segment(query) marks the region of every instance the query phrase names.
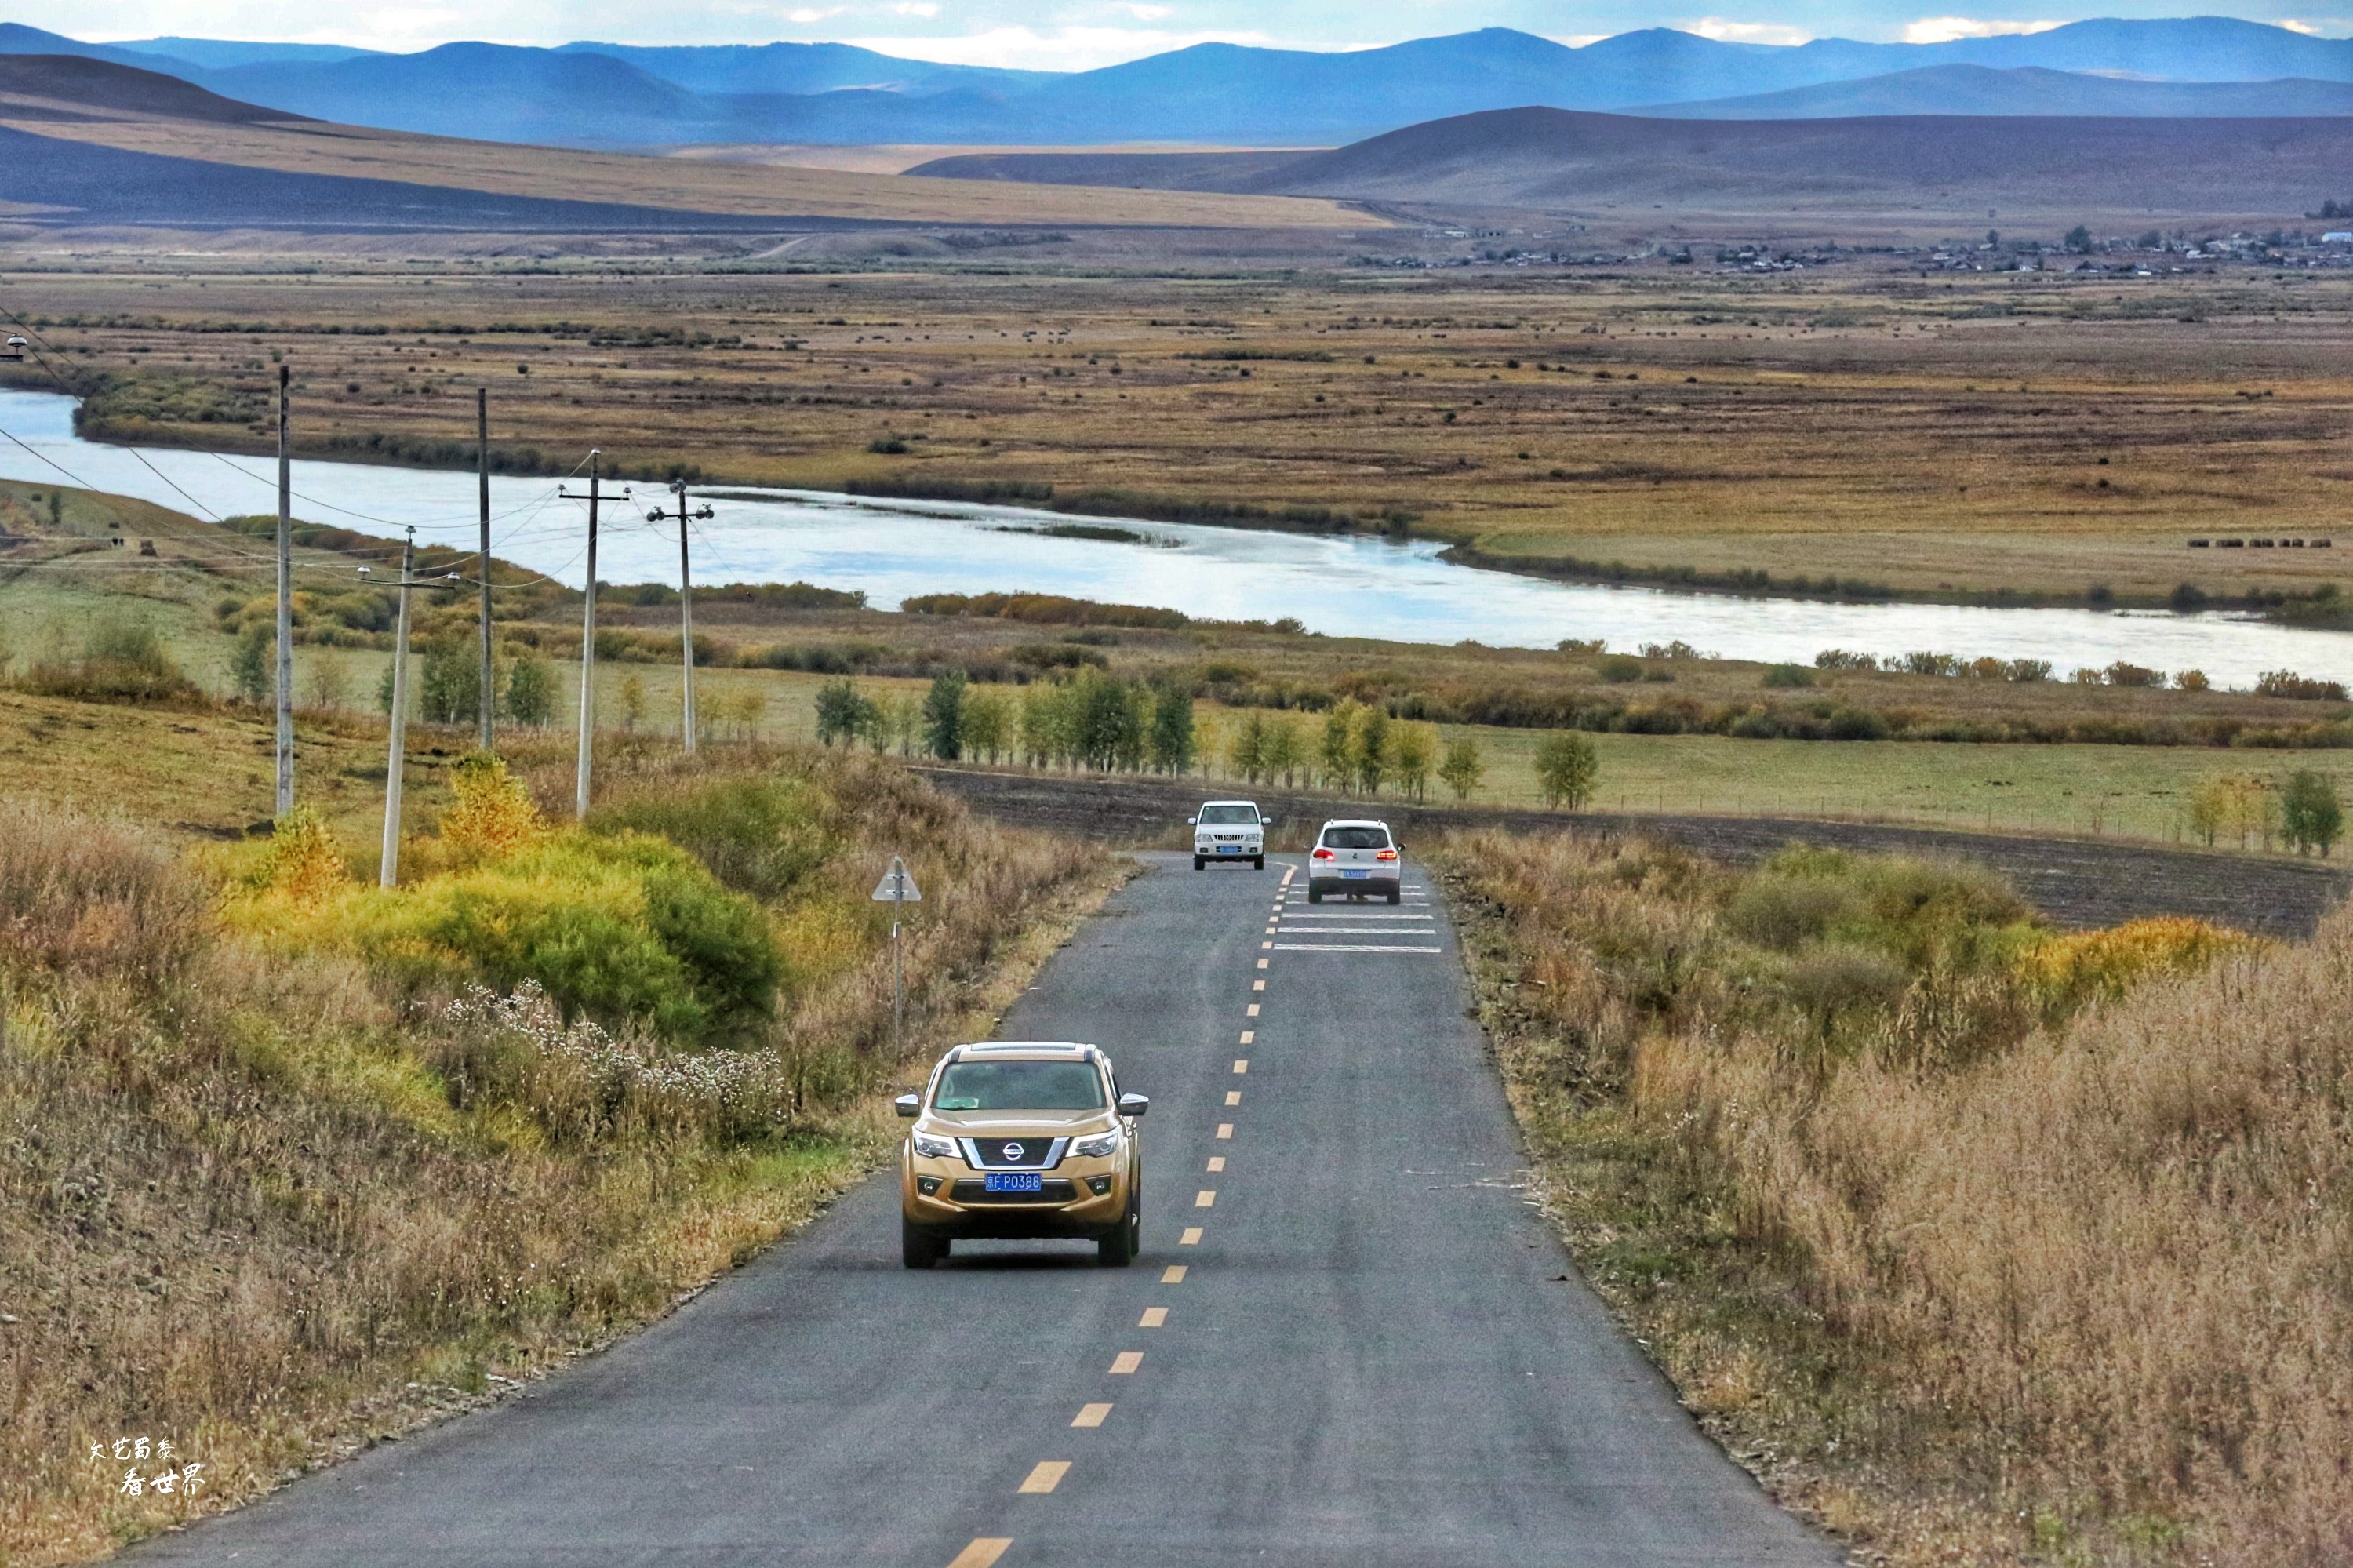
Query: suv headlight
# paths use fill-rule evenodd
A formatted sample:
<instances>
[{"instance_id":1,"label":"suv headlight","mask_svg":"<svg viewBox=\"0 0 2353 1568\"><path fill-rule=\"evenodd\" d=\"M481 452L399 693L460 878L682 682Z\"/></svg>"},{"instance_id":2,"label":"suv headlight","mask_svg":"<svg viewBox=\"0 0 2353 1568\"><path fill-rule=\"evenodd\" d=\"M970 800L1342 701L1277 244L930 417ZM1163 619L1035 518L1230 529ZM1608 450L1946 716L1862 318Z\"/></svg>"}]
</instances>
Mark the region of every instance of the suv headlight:
<instances>
[{"instance_id":1,"label":"suv headlight","mask_svg":"<svg viewBox=\"0 0 2353 1568\"><path fill-rule=\"evenodd\" d=\"M1073 1156L1083 1158L1102 1158L1115 1154L1120 1145L1121 1133L1114 1129L1097 1137L1080 1139L1071 1144L1071 1152Z\"/></svg>"},{"instance_id":2,"label":"suv headlight","mask_svg":"<svg viewBox=\"0 0 2353 1568\"><path fill-rule=\"evenodd\" d=\"M937 1159L955 1159L960 1155L955 1140L919 1132L910 1134L914 1153L920 1157Z\"/></svg>"}]
</instances>

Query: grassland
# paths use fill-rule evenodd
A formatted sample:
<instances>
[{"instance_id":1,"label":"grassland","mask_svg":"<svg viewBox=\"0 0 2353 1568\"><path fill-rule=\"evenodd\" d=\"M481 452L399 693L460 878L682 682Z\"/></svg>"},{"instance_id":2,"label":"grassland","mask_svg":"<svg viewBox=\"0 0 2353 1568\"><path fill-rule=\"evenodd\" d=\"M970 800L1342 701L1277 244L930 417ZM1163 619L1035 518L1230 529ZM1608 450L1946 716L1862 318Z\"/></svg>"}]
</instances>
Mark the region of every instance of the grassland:
<instances>
[{"instance_id":1,"label":"grassland","mask_svg":"<svg viewBox=\"0 0 2353 1568\"><path fill-rule=\"evenodd\" d=\"M830 674L735 664L773 653L849 672L868 694L913 702L937 670L962 669L996 682L1035 679L1057 659L1097 660L1120 677L1195 684L1205 779L1229 778L1229 746L1251 704L1316 726L1315 705L1348 695L1387 703L1405 716L1498 708L1539 715L1584 703L1680 704L1700 715L1798 703L1882 715L1891 732L2112 734L2127 738L2288 731L2342 720L2348 706L2237 693L1992 681L1870 672L1817 673L1812 688L1768 689L1760 665L1694 659L1640 661L1641 680L1614 684L1593 653L1382 643L1231 626L1087 629L971 617L761 607L705 595L696 622L710 649L696 681L708 745L798 744L815 739L815 697ZM1724 734L1599 733L1601 809L1864 818L1985 830L2183 841L2188 792L2207 779L2319 769L2353 796L2353 750L2178 745L1738 738ZM0 483L0 522L24 542L0 567L0 644L16 673L124 617L147 624L206 692L227 694L236 632L270 591L258 541L141 502ZM19 691L0 691L0 753L18 797L89 801L111 789L135 819L207 836L236 837L271 814L270 736L266 710L229 702L186 708L103 707ZM380 806L385 744L375 696L387 662L388 636L358 632L332 647L306 621L297 651L298 769L305 794L361 845ZM599 623L627 649L598 662L598 715L612 744L664 743L677 735L681 675L675 658L675 610L607 599ZM577 596L542 588L501 594L503 659L537 647L555 679L553 731L509 730L514 745L559 751L576 705ZM1440 739L1472 738L1486 763L1475 803L1537 805L1537 718L1514 725L1440 722ZM471 726L414 726L406 805L412 823L432 821L447 770L471 743ZM420 602L417 642L472 638L471 601ZM350 556L319 546L300 551L303 582L350 580ZM124 775L112 754L126 743L172 765ZM153 557L102 544L115 535L155 545ZM47 523L49 494L63 495L61 525Z\"/></svg>"},{"instance_id":2,"label":"grassland","mask_svg":"<svg viewBox=\"0 0 2353 1568\"><path fill-rule=\"evenodd\" d=\"M1737 874L1662 845L1478 834L1451 840L1437 858L1461 898L1483 1016L1539 1173L1535 1192L1597 1288L1674 1381L1694 1414L1778 1496L1835 1528L1861 1560L1894 1564L2197 1564L2281 1568L2342 1560L2348 1547L2343 1497L2345 1308L2329 1263L2344 1245L2337 1111L2348 1057L2342 998L2348 926L2340 911L2308 946L2249 946L2178 919L2054 938L1982 873L1803 850Z\"/></svg>"},{"instance_id":3,"label":"grassland","mask_svg":"<svg viewBox=\"0 0 2353 1568\"><path fill-rule=\"evenodd\" d=\"M695 265L613 261L304 262L297 278L194 260L85 260L68 270L12 272L3 299L81 371L208 388L209 414L174 413L129 391L100 426L131 438L259 446L257 397L278 355L295 365L298 440L309 450L395 453L470 440L473 387L491 387L494 444L573 460L594 444L628 468L691 464L710 480L921 493L1122 493L1101 504L1148 515L1237 503L1325 507L1365 527L1409 526L1524 568L1769 576L1945 599L2165 603L2181 583L2219 601L2306 592L2342 580L2334 552L2189 548L2192 536L2329 536L2342 520L2353 390L2337 350L2353 315L2353 282L2340 274L2256 271L2078 281L2054 274L1930 278L1867 254L1814 271L1754 278L1666 266L1593 271L1348 268L1190 276L1058 268L1051 243L963 261L938 236L915 233L793 253L832 257L797 274L791 255L726 254Z\"/></svg>"}]
</instances>

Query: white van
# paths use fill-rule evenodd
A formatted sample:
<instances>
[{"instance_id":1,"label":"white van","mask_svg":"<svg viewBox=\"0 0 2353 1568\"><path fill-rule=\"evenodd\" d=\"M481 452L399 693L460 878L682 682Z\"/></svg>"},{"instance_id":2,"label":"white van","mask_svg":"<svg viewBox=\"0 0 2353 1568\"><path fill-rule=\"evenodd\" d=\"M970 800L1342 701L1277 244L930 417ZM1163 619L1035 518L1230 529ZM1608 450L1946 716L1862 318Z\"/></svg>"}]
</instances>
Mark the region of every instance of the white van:
<instances>
[{"instance_id":1,"label":"white van","mask_svg":"<svg viewBox=\"0 0 2353 1568\"><path fill-rule=\"evenodd\" d=\"M1265 821L1253 801L1244 800L1215 800L1204 803L1187 823L1194 828L1193 868L1198 872L1212 861L1234 862L1248 859L1257 870L1264 870Z\"/></svg>"}]
</instances>

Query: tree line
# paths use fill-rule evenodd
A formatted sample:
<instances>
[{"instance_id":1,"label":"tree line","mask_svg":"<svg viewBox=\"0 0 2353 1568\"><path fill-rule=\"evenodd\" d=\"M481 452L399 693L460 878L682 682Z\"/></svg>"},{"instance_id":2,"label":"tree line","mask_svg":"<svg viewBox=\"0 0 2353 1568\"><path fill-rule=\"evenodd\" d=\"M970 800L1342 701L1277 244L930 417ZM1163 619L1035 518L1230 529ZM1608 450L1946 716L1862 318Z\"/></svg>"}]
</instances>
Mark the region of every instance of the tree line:
<instances>
[{"instance_id":1,"label":"tree line","mask_svg":"<svg viewBox=\"0 0 2353 1568\"><path fill-rule=\"evenodd\" d=\"M848 677L826 683L817 697L817 736L825 746L866 744L877 752L1097 772L1209 773L1216 767L1246 782L1377 796L1386 788L1416 800L1427 800L1433 779L1463 802L1477 789L1488 768L1477 742L1468 736L1443 743L1435 725L1393 718L1382 706L1344 699L1318 715L1250 708L1224 725L1197 717L1191 688L1166 679L1126 681L1090 665L1066 677L1016 689L974 686L960 670L941 673L923 694L868 694ZM1539 789L1548 806L1578 809L1591 800L1599 781L1599 755L1589 736L1562 730L1539 740L1535 760Z\"/></svg>"}]
</instances>

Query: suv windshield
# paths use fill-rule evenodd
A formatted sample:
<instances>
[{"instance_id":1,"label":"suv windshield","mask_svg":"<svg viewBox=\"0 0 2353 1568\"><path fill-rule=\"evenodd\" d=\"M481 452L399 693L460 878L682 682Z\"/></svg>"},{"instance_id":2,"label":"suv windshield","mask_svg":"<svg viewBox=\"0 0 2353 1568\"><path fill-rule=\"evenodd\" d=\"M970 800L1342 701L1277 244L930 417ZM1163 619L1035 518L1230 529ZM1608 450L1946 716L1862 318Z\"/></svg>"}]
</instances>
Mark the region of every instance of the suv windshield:
<instances>
[{"instance_id":1,"label":"suv windshield","mask_svg":"<svg viewBox=\"0 0 2353 1568\"><path fill-rule=\"evenodd\" d=\"M1255 825L1260 820L1254 808L1249 805L1211 805L1203 807L1198 815L1198 822L1203 825Z\"/></svg>"},{"instance_id":2,"label":"suv windshield","mask_svg":"<svg viewBox=\"0 0 2353 1568\"><path fill-rule=\"evenodd\" d=\"M944 1112L1035 1110L1069 1111L1101 1109L1106 1105L1101 1075L1091 1063L1061 1061L1011 1061L1004 1062L964 1062L950 1065L944 1073L933 1102L934 1109Z\"/></svg>"},{"instance_id":3,"label":"suv windshield","mask_svg":"<svg viewBox=\"0 0 2353 1568\"><path fill-rule=\"evenodd\" d=\"M1372 849L1377 850L1390 847L1387 831L1378 827L1335 827L1326 829L1323 836L1323 845L1327 848L1358 850Z\"/></svg>"}]
</instances>

